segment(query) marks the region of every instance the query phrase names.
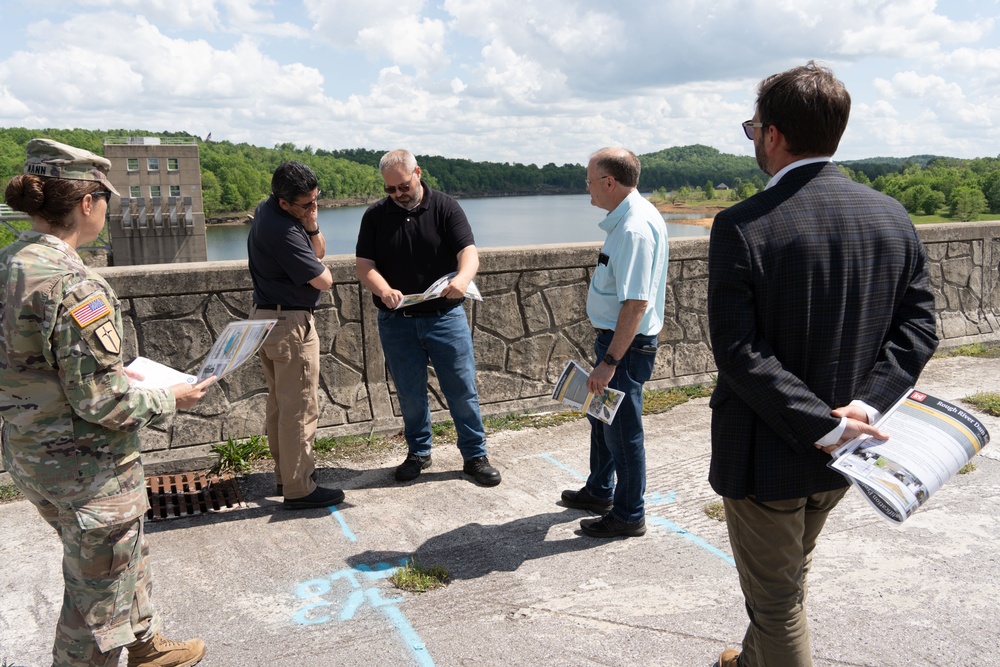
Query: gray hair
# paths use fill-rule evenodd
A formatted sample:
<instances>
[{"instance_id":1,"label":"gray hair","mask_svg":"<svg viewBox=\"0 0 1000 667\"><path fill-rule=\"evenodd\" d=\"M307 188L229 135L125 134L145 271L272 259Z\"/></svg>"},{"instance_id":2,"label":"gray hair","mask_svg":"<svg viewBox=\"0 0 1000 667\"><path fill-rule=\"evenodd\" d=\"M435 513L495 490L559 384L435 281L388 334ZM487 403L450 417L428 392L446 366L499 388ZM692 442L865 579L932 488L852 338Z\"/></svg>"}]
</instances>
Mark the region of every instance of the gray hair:
<instances>
[{"instance_id":1,"label":"gray hair","mask_svg":"<svg viewBox=\"0 0 1000 667\"><path fill-rule=\"evenodd\" d=\"M384 172L389 169L399 166L412 173L418 166L416 159L413 154L404 149L398 149L386 153L380 160L379 165L379 171Z\"/></svg>"},{"instance_id":2,"label":"gray hair","mask_svg":"<svg viewBox=\"0 0 1000 667\"><path fill-rule=\"evenodd\" d=\"M622 148L614 148L606 147L595 152L591 157L598 169L605 172L625 187L633 188L637 187L641 169L639 160L632 151Z\"/></svg>"}]
</instances>

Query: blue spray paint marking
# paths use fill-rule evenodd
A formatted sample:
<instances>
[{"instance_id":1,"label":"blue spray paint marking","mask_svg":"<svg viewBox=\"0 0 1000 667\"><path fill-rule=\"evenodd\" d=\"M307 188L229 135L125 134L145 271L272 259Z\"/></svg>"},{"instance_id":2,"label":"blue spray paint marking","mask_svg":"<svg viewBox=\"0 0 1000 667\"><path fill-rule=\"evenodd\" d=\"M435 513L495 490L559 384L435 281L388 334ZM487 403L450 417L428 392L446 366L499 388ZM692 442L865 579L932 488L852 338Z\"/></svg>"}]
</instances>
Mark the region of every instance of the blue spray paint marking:
<instances>
[{"instance_id":1,"label":"blue spray paint marking","mask_svg":"<svg viewBox=\"0 0 1000 667\"><path fill-rule=\"evenodd\" d=\"M672 532L681 536L712 554L722 559L729 564L735 566L734 559L709 543L679 526L661 517L647 515L646 519L663 527ZM644 497L645 501L652 505L668 504L676 501L676 493L671 490L666 496L655 492ZM586 479L586 477L547 454L540 454L541 457L577 477Z\"/></svg>"},{"instance_id":2,"label":"blue spray paint marking","mask_svg":"<svg viewBox=\"0 0 1000 667\"><path fill-rule=\"evenodd\" d=\"M681 536L712 554L720 558L729 564L735 566L734 559L702 539L679 526L665 519L655 516L646 516L647 520L657 524Z\"/></svg>"},{"instance_id":3,"label":"blue spray paint marking","mask_svg":"<svg viewBox=\"0 0 1000 667\"><path fill-rule=\"evenodd\" d=\"M302 625L319 625L333 620L333 602L322 598L333 591L333 582L346 581L352 586L336 618L341 622L351 621L367 599L373 608L381 610L388 618L411 651L417 663L422 667L433 667L434 663L420 637L396 605L404 601L404 597L383 598L379 589L373 586L367 588L362 584L387 578L399 568L380 561L373 567L362 565L337 571L322 579L314 579L303 582L296 589L296 596L307 601L293 616L293 621ZM403 558L399 566L405 565L407 559Z\"/></svg>"},{"instance_id":4,"label":"blue spray paint marking","mask_svg":"<svg viewBox=\"0 0 1000 667\"><path fill-rule=\"evenodd\" d=\"M356 542L357 538L351 530L343 517L339 511L335 506L328 507L332 514L340 524L342 532L347 539L352 542Z\"/></svg>"},{"instance_id":5,"label":"blue spray paint marking","mask_svg":"<svg viewBox=\"0 0 1000 667\"><path fill-rule=\"evenodd\" d=\"M643 497L645 502L645 503L653 506L665 504L670 504L676 501L676 491L671 491L664 495L658 492L654 492Z\"/></svg>"},{"instance_id":6,"label":"blue spray paint marking","mask_svg":"<svg viewBox=\"0 0 1000 667\"><path fill-rule=\"evenodd\" d=\"M547 454L541 454L540 456L545 459L580 479L586 480L587 477L577 472L568 466L560 462L551 456Z\"/></svg>"}]
</instances>

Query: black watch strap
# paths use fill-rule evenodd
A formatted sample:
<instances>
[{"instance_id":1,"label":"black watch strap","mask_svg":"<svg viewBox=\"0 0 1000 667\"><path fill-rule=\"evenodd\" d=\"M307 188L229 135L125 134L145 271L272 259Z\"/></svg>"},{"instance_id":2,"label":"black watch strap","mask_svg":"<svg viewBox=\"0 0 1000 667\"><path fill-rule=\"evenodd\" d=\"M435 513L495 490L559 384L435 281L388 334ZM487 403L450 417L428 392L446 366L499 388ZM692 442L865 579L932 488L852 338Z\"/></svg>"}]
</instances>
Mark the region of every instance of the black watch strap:
<instances>
[{"instance_id":1,"label":"black watch strap","mask_svg":"<svg viewBox=\"0 0 1000 667\"><path fill-rule=\"evenodd\" d=\"M310 231L306 230L306 234L311 237L311 236L315 236L319 234L321 230L318 227L315 231Z\"/></svg>"},{"instance_id":2,"label":"black watch strap","mask_svg":"<svg viewBox=\"0 0 1000 667\"><path fill-rule=\"evenodd\" d=\"M606 354L604 358L603 357L603 362L610 366L615 367L620 363L620 359L616 359L609 354Z\"/></svg>"}]
</instances>

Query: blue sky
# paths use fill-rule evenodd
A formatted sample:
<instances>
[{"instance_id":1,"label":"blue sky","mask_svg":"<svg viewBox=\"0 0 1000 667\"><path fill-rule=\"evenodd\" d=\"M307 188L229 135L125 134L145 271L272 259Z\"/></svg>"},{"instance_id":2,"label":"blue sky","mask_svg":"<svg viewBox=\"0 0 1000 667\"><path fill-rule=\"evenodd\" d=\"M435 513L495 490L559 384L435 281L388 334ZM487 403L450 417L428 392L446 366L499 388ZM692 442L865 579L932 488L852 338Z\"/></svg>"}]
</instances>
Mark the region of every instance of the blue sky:
<instances>
[{"instance_id":1,"label":"blue sky","mask_svg":"<svg viewBox=\"0 0 1000 667\"><path fill-rule=\"evenodd\" d=\"M753 155L738 123L752 116L756 84L765 76L814 59L831 66L853 95L852 116L837 158L934 154L968 158L1000 156L1000 0L622 0L615 2L588 0L300 0L5 0L0 28L0 126L114 128L177 131L263 146L287 142L319 148L409 149L419 154L526 163L583 163L596 148L616 144L644 154L675 145L704 144L729 153Z\"/></svg>"}]
</instances>

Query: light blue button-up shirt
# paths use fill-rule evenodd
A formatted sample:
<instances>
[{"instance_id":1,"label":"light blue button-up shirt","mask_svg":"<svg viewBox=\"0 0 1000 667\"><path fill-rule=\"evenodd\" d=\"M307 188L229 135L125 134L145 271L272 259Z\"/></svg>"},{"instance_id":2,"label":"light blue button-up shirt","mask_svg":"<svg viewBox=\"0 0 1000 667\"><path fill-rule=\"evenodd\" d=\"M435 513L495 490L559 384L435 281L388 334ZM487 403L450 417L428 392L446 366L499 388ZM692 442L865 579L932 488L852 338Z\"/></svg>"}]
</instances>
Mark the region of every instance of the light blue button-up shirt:
<instances>
[{"instance_id":1,"label":"light blue button-up shirt","mask_svg":"<svg viewBox=\"0 0 1000 667\"><path fill-rule=\"evenodd\" d=\"M598 263L589 289L587 301L587 314L593 326L599 329L616 329L618 317L625 300L646 300L647 305L637 333L644 335L656 335L663 327L668 255L668 240L666 227L660 211L634 189L599 225L608 235L602 248L602 254L608 257L607 263Z\"/></svg>"}]
</instances>

